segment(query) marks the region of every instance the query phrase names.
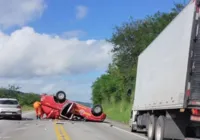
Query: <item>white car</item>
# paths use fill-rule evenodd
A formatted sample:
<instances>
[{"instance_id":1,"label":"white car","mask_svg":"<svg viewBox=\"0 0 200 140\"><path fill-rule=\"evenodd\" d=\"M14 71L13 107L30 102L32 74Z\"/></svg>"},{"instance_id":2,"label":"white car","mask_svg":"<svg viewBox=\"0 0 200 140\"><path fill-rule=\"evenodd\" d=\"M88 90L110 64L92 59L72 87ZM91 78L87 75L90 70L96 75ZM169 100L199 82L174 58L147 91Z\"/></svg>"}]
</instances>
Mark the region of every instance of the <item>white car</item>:
<instances>
[{"instance_id":1,"label":"white car","mask_svg":"<svg viewBox=\"0 0 200 140\"><path fill-rule=\"evenodd\" d=\"M14 118L20 120L22 119L22 110L20 105L17 99L11 98L0 98L0 118L8 117L10 118Z\"/></svg>"}]
</instances>

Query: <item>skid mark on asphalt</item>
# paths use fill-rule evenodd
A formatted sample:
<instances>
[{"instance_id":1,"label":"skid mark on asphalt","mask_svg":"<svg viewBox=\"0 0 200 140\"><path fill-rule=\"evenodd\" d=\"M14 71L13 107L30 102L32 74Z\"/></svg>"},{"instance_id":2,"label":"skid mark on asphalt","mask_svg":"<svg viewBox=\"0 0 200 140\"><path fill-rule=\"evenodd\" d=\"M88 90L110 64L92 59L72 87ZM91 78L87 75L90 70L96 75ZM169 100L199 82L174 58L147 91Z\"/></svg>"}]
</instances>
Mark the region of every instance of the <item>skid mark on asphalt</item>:
<instances>
[{"instance_id":1,"label":"skid mark on asphalt","mask_svg":"<svg viewBox=\"0 0 200 140\"><path fill-rule=\"evenodd\" d=\"M64 126L64 124L57 122L59 121L54 121L54 129L56 134L57 140L70 140L70 138L65 129L64 128L63 124Z\"/></svg>"}]
</instances>

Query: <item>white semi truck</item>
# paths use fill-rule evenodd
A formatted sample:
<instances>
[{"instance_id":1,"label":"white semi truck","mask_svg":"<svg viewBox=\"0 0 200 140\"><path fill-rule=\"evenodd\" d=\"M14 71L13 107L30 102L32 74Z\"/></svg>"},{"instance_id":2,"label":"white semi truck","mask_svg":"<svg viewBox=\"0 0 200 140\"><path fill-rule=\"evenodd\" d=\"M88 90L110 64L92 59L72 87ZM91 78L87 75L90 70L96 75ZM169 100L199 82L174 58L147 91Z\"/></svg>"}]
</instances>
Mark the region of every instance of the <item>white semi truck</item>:
<instances>
[{"instance_id":1,"label":"white semi truck","mask_svg":"<svg viewBox=\"0 0 200 140\"><path fill-rule=\"evenodd\" d=\"M130 123L131 131L136 131L145 130L149 140L177 139L196 138L200 138L200 9L199 11L200 4L200 0L191 0L187 5L170 23L143 52L139 55L138 60L137 73L133 109L132 107Z\"/></svg>"}]
</instances>

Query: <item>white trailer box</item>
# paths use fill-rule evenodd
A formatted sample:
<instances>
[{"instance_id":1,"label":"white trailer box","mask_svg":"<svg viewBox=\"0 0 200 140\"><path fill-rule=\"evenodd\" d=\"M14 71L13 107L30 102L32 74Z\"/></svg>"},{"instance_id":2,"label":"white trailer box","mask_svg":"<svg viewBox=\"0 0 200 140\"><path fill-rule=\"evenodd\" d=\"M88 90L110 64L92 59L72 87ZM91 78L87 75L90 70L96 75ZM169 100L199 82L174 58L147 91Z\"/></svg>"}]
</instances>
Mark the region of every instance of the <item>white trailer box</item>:
<instances>
[{"instance_id":1,"label":"white trailer box","mask_svg":"<svg viewBox=\"0 0 200 140\"><path fill-rule=\"evenodd\" d=\"M195 2L191 2L158 36L139 56L137 73L134 104L133 109L136 110L144 110L161 109L178 108L182 108L184 103L184 99L186 86L186 82L188 69L188 62L190 50L191 38L195 13Z\"/></svg>"},{"instance_id":2,"label":"white trailer box","mask_svg":"<svg viewBox=\"0 0 200 140\"><path fill-rule=\"evenodd\" d=\"M137 131L146 130L148 138L148 140L154 140L173 139L183 140L189 138L200 138L200 0L192 0L178 15L139 56L138 62L136 82L134 103L131 113L130 126L132 132Z\"/></svg>"}]
</instances>

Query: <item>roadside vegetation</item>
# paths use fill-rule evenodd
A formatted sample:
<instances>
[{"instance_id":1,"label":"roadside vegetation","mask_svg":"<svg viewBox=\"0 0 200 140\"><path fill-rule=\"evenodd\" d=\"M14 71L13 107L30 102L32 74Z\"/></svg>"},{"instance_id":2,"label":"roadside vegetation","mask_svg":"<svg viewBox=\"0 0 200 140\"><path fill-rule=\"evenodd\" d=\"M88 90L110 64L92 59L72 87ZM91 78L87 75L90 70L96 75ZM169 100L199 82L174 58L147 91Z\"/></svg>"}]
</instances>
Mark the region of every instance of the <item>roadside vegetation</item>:
<instances>
[{"instance_id":1,"label":"roadside vegetation","mask_svg":"<svg viewBox=\"0 0 200 140\"><path fill-rule=\"evenodd\" d=\"M33 108L33 103L37 100L39 101L40 100L40 96L39 94L31 93L25 93L18 90L21 89L17 86L11 85L9 85L8 88L0 88L0 98L15 98L19 100L21 107L22 105L22 110L25 111L32 110Z\"/></svg>"},{"instance_id":2,"label":"roadside vegetation","mask_svg":"<svg viewBox=\"0 0 200 140\"><path fill-rule=\"evenodd\" d=\"M6 88L0 88L0 98L15 98L19 100L21 107L22 105L22 110L25 111L33 110L33 103L36 101L40 101L40 95L35 93L25 93L20 91L20 87L13 85L8 85L8 87ZM82 102L78 101L74 101L76 102L83 105L90 107L93 105L90 103Z\"/></svg>"},{"instance_id":3,"label":"roadside vegetation","mask_svg":"<svg viewBox=\"0 0 200 140\"><path fill-rule=\"evenodd\" d=\"M91 89L92 87L92 100L94 104L102 104L105 112L108 116L108 118L114 120L123 122L127 124L130 118L130 114L133 103L134 95L134 91L136 79L137 61L139 55L158 35L175 17L184 7L184 4L175 4L174 8L170 12L166 13L158 12L152 15L147 16L143 19L138 20L134 20L131 18L126 22L122 23L120 26L116 26L111 38L107 40L114 45L112 52L114 54L112 62L108 67L106 73L97 78L93 83Z\"/></svg>"}]
</instances>

